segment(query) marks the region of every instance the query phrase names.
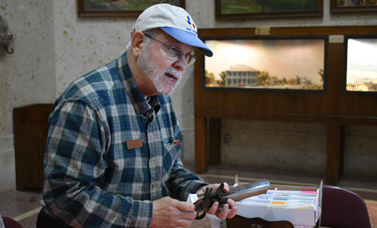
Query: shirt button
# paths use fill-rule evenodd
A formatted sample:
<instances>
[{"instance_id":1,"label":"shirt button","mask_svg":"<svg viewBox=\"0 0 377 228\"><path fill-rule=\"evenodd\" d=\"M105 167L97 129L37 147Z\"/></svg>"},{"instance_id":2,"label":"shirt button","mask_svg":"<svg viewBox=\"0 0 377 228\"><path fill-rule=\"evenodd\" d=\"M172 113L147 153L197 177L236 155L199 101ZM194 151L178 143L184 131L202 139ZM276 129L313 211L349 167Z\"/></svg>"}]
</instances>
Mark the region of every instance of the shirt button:
<instances>
[{"instance_id":1,"label":"shirt button","mask_svg":"<svg viewBox=\"0 0 377 228\"><path fill-rule=\"evenodd\" d=\"M154 191L155 187L155 185L153 184L151 184L151 190Z\"/></svg>"}]
</instances>

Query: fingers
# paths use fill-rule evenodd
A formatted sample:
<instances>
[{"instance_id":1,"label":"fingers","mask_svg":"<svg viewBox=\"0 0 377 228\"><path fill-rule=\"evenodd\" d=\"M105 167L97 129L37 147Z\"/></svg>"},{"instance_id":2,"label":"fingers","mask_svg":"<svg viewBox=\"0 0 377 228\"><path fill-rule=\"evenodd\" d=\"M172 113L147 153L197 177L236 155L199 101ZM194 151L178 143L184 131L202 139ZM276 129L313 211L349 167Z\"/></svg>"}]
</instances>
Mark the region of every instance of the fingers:
<instances>
[{"instance_id":1,"label":"fingers","mask_svg":"<svg viewBox=\"0 0 377 228\"><path fill-rule=\"evenodd\" d=\"M196 217L195 206L191 204L173 199L169 197L165 197L158 200L153 201L153 209L151 222L150 227L157 228L183 227L187 227L191 225L195 218Z\"/></svg>"},{"instance_id":2,"label":"fingers","mask_svg":"<svg viewBox=\"0 0 377 228\"><path fill-rule=\"evenodd\" d=\"M180 219L192 220L196 218L197 212L183 212L181 216L180 215Z\"/></svg>"},{"instance_id":3,"label":"fingers","mask_svg":"<svg viewBox=\"0 0 377 228\"><path fill-rule=\"evenodd\" d=\"M175 207L179 210L183 211L194 212L195 210L195 206L196 205L185 202L176 200L176 202Z\"/></svg>"},{"instance_id":4,"label":"fingers","mask_svg":"<svg viewBox=\"0 0 377 228\"><path fill-rule=\"evenodd\" d=\"M233 200L229 199L228 198L227 202L229 206L230 209L231 207L231 209L226 217L228 218L232 218L236 215L237 211L237 206L235 202Z\"/></svg>"},{"instance_id":5,"label":"fingers","mask_svg":"<svg viewBox=\"0 0 377 228\"><path fill-rule=\"evenodd\" d=\"M179 219L176 221L176 227L187 227L191 226L191 225L193 222L193 220L189 220Z\"/></svg>"},{"instance_id":6,"label":"fingers","mask_svg":"<svg viewBox=\"0 0 377 228\"><path fill-rule=\"evenodd\" d=\"M219 203L217 202L216 201L206 213L211 214L215 214L218 209Z\"/></svg>"},{"instance_id":7,"label":"fingers","mask_svg":"<svg viewBox=\"0 0 377 228\"><path fill-rule=\"evenodd\" d=\"M181 212L180 217L180 219L184 219L191 220L195 219L196 215L195 206L192 204L186 202L175 200L175 208Z\"/></svg>"},{"instance_id":8,"label":"fingers","mask_svg":"<svg viewBox=\"0 0 377 228\"><path fill-rule=\"evenodd\" d=\"M221 183L216 183L214 184L205 186L201 188L197 191L196 192L197 195L200 195L205 193L207 188L211 188L215 191L220 187ZM226 182L222 182L224 183L224 190L222 191L226 192L229 192L229 186Z\"/></svg>"},{"instance_id":9,"label":"fingers","mask_svg":"<svg viewBox=\"0 0 377 228\"><path fill-rule=\"evenodd\" d=\"M221 219L232 218L236 215L237 211L237 206L235 202L233 200L229 199L227 200L227 204L225 204L221 207L219 207L219 203L217 202L215 202L212 206L206 213L215 215L219 218Z\"/></svg>"},{"instance_id":10,"label":"fingers","mask_svg":"<svg viewBox=\"0 0 377 228\"><path fill-rule=\"evenodd\" d=\"M223 182L224 186L223 192L224 191L225 192L229 192L229 186L227 182ZM213 186L215 189L216 190L220 187L221 183L215 183L217 184L213 184Z\"/></svg>"}]
</instances>

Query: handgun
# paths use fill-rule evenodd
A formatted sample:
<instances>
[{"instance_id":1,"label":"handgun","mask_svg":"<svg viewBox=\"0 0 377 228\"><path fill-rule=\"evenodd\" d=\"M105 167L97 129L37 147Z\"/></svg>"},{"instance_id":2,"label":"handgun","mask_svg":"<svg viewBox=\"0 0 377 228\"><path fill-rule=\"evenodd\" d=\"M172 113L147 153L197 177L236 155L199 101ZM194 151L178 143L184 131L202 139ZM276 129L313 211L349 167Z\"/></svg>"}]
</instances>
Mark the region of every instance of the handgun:
<instances>
[{"instance_id":1,"label":"handgun","mask_svg":"<svg viewBox=\"0 0 377 228\"><path fill-rule=\"evenodd\" d=\"M204 218L205 214L205 211L212 207L213 203L218 202L220 206L226 204L228 199L233 199L231 200L237 201L253 196L266 193L271 183L267 180L262 180L264 181L252 182L247 184L239 185L238 186L229 188L229 192L223 192L224 186L223 182L215 192L212 188L207 188L205 193L198 196L198 200L194 202L195 208L197 215L196 219L198 220ZM203 212L203 214L199 216L199 212Z\"/></svg>"}]
</instances>

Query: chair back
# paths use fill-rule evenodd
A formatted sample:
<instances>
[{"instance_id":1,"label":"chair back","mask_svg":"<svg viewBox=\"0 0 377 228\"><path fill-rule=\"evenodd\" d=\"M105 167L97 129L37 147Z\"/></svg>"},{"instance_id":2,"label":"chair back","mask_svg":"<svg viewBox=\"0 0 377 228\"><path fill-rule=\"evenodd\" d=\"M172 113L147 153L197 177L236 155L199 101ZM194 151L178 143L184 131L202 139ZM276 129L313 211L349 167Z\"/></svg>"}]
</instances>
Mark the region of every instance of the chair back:
<instances>
[{"instance_id":1,"label":"chair back","mask_svg":"<svg viewBox=\"0 0 377 228\"><path fill-rule=\"evenodd\" d=\"M322 207L321 226L327 227L338 228L371 228L369 216L366 205L364 201L360 196L353 192L342 188L330 186L323 186L322 193Z\"/></svg>"},{"instance_id":2,"label":"chair back","mask_svg":"<svg viewBox=\"0 0 377 228\"><path fill-rule=\"evenodd\" d=\"M23 228L18 222L11 218L7 217L2 217L4 225L5 225L5 228Z\"/></svg>"}]
</instances>

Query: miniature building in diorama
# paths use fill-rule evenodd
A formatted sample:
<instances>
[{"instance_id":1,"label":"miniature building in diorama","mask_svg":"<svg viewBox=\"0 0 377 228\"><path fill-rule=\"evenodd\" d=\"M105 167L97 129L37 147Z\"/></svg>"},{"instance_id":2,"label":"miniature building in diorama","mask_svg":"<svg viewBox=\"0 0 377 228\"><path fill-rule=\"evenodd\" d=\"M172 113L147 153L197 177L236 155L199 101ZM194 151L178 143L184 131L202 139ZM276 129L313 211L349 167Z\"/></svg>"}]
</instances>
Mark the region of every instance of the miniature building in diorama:
<instances>
[{"instance_id":1,"label":"miniature building in diorama","mask_svg":"<svg viewBox=\"0 0 377 228\"><path fill-rule=\"evenodd\" d=\"M249 86L256 85L257 81L257 70L245 64L240 64L230 67L230 69L226 70L226 74L225 85L228 86Z\"/></svg>"}]
</instances>

